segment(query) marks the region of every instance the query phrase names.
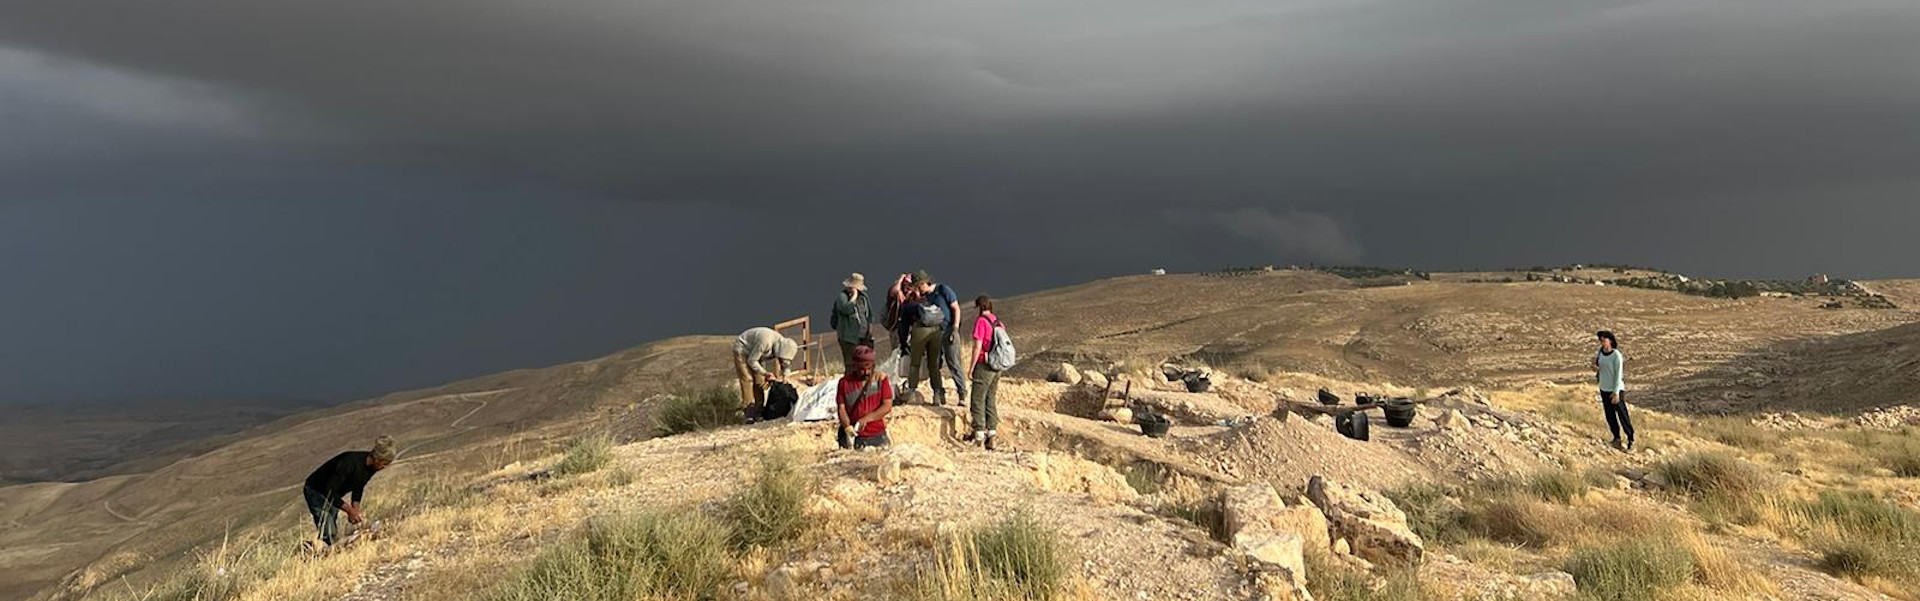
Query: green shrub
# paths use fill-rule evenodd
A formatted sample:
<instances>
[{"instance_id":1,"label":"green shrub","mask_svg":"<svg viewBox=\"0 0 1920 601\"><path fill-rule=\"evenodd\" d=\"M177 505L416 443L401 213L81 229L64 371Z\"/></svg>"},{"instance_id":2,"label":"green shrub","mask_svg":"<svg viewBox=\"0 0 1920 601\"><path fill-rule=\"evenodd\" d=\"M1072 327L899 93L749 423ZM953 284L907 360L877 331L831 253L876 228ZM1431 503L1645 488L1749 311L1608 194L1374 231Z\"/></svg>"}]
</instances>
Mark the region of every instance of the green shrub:
<instances>
[{"instance_id":1,"label":"green shrub","mask_svg":"<svg viewBox=\"0 0 1920 601\"><path fill-rule=\"evenodd\" d=\"M1920 513L1870 495L1854 492L1822 491L1815 500L1798 504L1793 508L1810 523L1829 527L1848 536L1900 543L1920 544Z\"/></svg>"},{"instance_id":2,"label":"green shrub","mask_svg":"<svg viewBox=\"0 0 1920 601\"><path fill-rule=\"evenodd\" d=\"M1820 564L1823 569L1835 575L1860 580L1871 577L1881 577L1900 576L1903 571L1899 565L1909 560L1900 557L1888 545L1867 539L1853 539L1841 537L1824 539L1815 545L1821 557Z\"/></svg>"},{"instance_id":3,"label":"green shrub","mask_svg":"<svg viewBox=\"0 0 1920 601\"><path fill-rule=\"evenodd\" d=\"M1776 501L1773 505L1781 510L1769 524L1779 531L1811 542L1810 546L1820 553L1822 567L1831 573L1864 581L1871 578L1894 582L1911 590L1920 590L1920 512L1864 493L1857 492L1823 491L1815 499Z\"/></svg>"},{"instance_id":4,"label":"green shrub","mask_svg":"<svg viewBox=\"0 0 1920 601\"><path fill-rule=\"evenodd\" d=\"M735 565L727 550L728 532L724 525L694 510L681 510L635 514L593 520L582 533L543 551L529 568L496 589L491 598L496 601L621 601L658 598L691 599L713 599L732 575Z\"/></svg>"},{"instance_id":5,"label":"green shrub","mask_svg":"<svg viewBox=\"0 0 1920 601\"><path fill-rule=\"evenodd\" d=\"M709 387L695 391L681 391L667 397L653 413L653 432L655 436L667 436L715 428L742 423L738 387L731 385Z\"/></svg>"},{"instance_id":6,"label":"green shrub","mask_svg":"<svg viewBox=\"0 0 1920 601\"><path fill-rule=\"evenodd\" d=\"M568 475L588 473L598 470L611 461L613 445L611 435L604 433L598 433L577 438L570 443L563 458L552 470L559 475Z\"/></svg>"},{"instance_id":7,"label":"green shrub","mask_svg":"<svg viewBox=\"0 0 1920 601\"><path fill-rule=\"evenodd\" d=\"M1566 571L1572 575L1583 598L1599 601L1646 601L1654 599L1658 592L1680 586L1693 578L1696 567L1695 557L1683 546L1668 537L1642 537L1627 539L1601 546L1577 549L1567 558Z\"/></svg>"},{"instance_id":8,"label":"green shrub","mask_svg":"<svg viewBox=\"0 0 1920 601\"><path fill-rule=\"evenodd\" d=\"M1758 519L1756 510L1768 500L1769 478L1756 467L1729 454L1716 452L1694 452L1655 466L1656 471L1665 481L1668 488L1684 494L1694 501L1694 510L1710 520L1740 523L1751 523Z\"/></svg>"},{"instance_id":9,"label":"green shrub","mask_svg":"<svg viewBox=\"0 0 1920 601\"><path fill-rule=\"evenodd\" d=\"M1448 486L1426 483L1414 483L1395 489L1385 491L1385 495L1407 515L1409 526L1422 539L1430 542L1450 544L1463 542L1469 537L1466 526L1468 516L1460 503L1453 498L1454 490Z\"/></svg>"},{"instance_id":10,"label":"green shrub","mask_svg":"<svg viewBox=\"0 0 1920 601\"><path fill-rule=\"evenodd\" d=\"M732 496L726 503L725 514L732 531L732 541L739 547L768 546L795 539L807 525L803 512L807 499L812 493L812 483L796 466L791 456L777 453L762 456L756 477Z\"/></svg>"}]
</instances>

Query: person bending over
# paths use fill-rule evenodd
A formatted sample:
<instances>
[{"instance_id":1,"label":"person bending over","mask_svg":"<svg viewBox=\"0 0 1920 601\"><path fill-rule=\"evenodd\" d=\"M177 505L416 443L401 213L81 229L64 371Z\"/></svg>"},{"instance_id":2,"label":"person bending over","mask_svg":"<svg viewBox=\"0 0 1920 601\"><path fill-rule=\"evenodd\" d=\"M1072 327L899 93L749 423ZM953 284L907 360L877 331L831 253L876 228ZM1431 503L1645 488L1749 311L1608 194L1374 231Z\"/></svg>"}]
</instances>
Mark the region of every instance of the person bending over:
<instances>
[{"instance_id":1,"label":"person bending over","mask_svg":"<svg viewBox=\"0 0 1920 601\"><path fill-rule=\"evenodd\" d=\"M349 451L338 454L313 471L306 479L303 488L303 498L312 516L321 541L330 546L338 542L338 513L345 512L350 524L358 526L365 521L361 506L365 486L374 474L392 464L397 454L394 439L380 435L370 451ZM345 500L351 494L352 501Z\"/></svg>"}]
</instances>

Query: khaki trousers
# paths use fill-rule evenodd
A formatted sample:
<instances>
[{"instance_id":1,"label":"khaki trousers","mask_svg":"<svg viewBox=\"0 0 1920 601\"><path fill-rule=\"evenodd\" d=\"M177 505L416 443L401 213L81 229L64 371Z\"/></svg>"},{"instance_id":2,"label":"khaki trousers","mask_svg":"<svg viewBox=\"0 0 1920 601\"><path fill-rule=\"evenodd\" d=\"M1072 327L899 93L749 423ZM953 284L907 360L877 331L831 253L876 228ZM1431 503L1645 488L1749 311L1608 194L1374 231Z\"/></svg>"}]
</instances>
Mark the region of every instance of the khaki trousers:
<instances>
[{"instance_id":1,"label":"khaki trousers","mask_svg":"<svg viewBox=\"0 0 1920 601\"><path fill-rule=\"evenodd\" d=\"M764 403L766 383L765 376L755 373L750 369L744 356L739 353L733 353L733 360L741 397L741 405L743 409Z\"/></svg>"}]
</instances>

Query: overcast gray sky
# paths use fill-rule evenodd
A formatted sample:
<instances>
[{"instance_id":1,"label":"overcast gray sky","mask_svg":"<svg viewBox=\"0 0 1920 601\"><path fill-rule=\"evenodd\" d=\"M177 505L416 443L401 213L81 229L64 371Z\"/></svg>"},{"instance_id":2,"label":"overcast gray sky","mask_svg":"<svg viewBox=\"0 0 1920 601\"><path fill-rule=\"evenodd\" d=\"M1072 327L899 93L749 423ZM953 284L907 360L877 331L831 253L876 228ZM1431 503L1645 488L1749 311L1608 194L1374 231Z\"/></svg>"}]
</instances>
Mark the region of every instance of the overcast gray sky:
<instances>
[{"instance_id":1,"label":"overcast gray sky","mask_svg":"<svg viewBox=\"0 0 1920 601\"><path fill-rule=\"evenodd\" d=\"M0 3L0 402L150 396L353 397L505 369L585 358L678 332L726 333L804 311L823 316L840 275L928 267L963 293L1007 294L1113 274L1274 262L1366 263L1439 268L1624 261L1704 274L1796 277L1815 270L1859 277L1918 275L1920 214L1920 4L1909 0L1592 0L803 0L439 0L322 2L97 0Z\"/></svg>"}]
</instances>

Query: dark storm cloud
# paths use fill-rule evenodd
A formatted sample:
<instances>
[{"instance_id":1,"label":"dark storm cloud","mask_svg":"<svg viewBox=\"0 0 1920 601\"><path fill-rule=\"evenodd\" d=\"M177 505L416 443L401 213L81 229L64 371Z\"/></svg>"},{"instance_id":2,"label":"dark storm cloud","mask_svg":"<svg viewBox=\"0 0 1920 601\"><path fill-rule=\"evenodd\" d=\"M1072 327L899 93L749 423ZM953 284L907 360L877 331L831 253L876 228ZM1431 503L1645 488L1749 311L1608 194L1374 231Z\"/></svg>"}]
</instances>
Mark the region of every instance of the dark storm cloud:
<instances>
[{"instance_id":1,"label":"dark storm cloud","mask_svg":"<svg viewBox=\"0 0 1920 601\"><path fill-rule=\"evenodd\" d=\"M188 324L140 339L152 353L192 335L266 346L377 322L384 331L299 364L356 365L351 374L299 373L303 388L259 381L234 390L313 389L349 376L367 387L433 383L433 378L582 356L670 332L715 331L820 303L805 287L847 271L936 266L964 288L1005 292L1154 267L1197 268L1279 261L1375 262L1432 268L1617 260L1722 273L1789 276L1808 271L1899 274L1918 247L1898 224L1920 218L1912 159L1920 153L1920 6L1906 0L1377 1L929 0L567 0L432 0L316 3L95 1L0 3L0 224L24 232L111 222L158 209L184 244L175 260L144 268L258 304L231 322L182 293L157 307L94 306L137 323ZM60 289L6 302L12 319L73 304ZM75 237L45 234L0 243L32 256L74 247ZM78 261L107 275L91 294L128 295L129 267ZM432 371L367 374L409 353L434 355ZM880 266L848 265L838 250L853 227L873 232L853 237ZM339 238L421 260L384 262L328 246ZM310 242L249 256L258 228ZM72 265L55 260L25 268L40 282L59 281ZM905 227L941 244L895 244ZM742 269L797 255L804 267ZM131 330L106 329L83 341L119 341ZM445 227L363 228L390 219ZM793 232L813 240L795 254ZM294 319L296 330L258 329Z\"/></svg>"},{"instance_id":2,"label":"dark storm cloud","mask_svg":"<svg viewBox=\"0 0 1920 601\"><path fill-rule=\"evenodd\" d=\"M1536 192L1573 185L1594 194L1773 188L1905 178L1920 128L1910 109L1919 99L1920 9L1908 2L1757 3L1727 0L1546 3L1506 0L1439 2L1218 2L576 1L558 3L488 0L297 4L228 0L179 3L13 3L0 10L0 40L37 51L226 88L234 101L258 108L268 138L373 158L492 168L642 199L754 203L925 195L963 198L1040 196L1057 203L1339 204L1356 198L1461 200L1494 184Z\"/></svg>"}]
</instances>

